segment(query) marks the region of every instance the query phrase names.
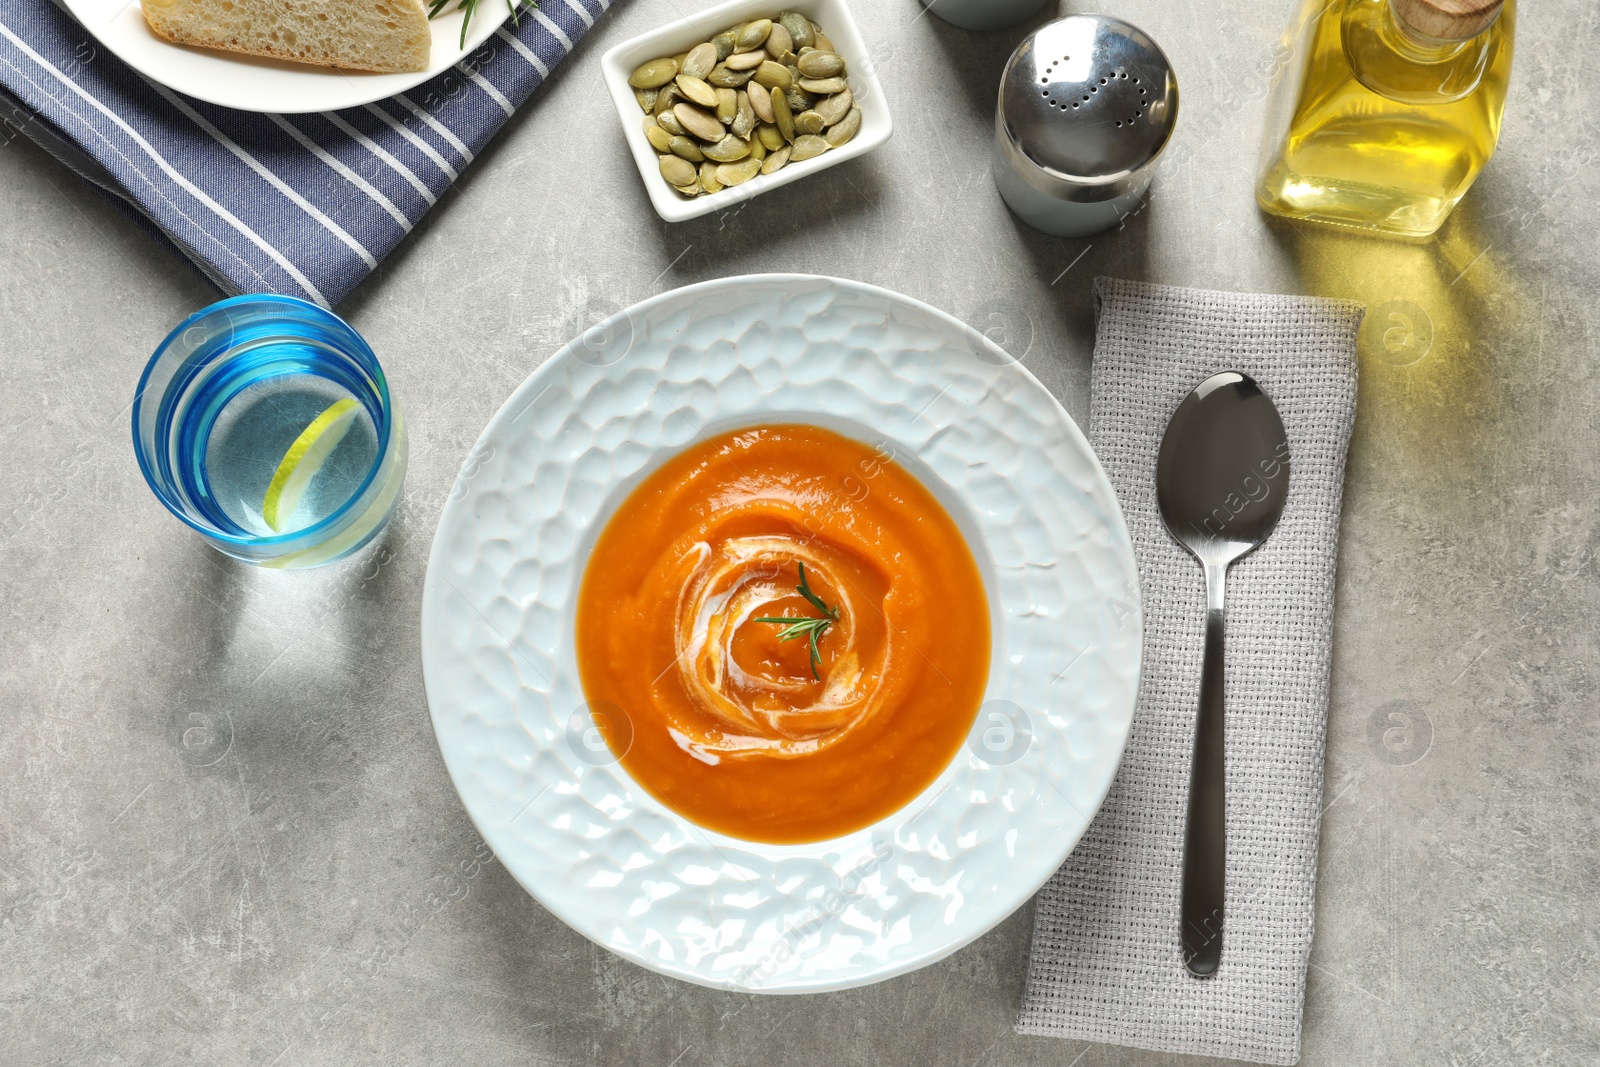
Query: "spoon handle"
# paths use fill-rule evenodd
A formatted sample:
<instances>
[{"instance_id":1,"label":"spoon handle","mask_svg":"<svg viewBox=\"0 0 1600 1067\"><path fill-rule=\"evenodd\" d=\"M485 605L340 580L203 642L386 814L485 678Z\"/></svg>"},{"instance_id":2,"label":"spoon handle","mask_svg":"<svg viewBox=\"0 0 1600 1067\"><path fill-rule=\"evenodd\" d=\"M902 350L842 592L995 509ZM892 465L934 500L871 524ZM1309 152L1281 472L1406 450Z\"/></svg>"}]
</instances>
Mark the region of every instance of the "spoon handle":
<instances>
[{"instance_id":1,"label":"spoon handle","mask_svg":"<svg viewBox=\"0 0 1600 1067\"><path fill-rule=\"evenodd\" d=\"M1224 892L1226 864L1224 726L1224 677L1226 564L1207 564L1205 568L1208 597L1205 644L1192 766L1182 882L1181 939L1185 964L1192 975L1204 978L1217 972L1222 948L1225 908Z\"/></svg>"}]
</instances>

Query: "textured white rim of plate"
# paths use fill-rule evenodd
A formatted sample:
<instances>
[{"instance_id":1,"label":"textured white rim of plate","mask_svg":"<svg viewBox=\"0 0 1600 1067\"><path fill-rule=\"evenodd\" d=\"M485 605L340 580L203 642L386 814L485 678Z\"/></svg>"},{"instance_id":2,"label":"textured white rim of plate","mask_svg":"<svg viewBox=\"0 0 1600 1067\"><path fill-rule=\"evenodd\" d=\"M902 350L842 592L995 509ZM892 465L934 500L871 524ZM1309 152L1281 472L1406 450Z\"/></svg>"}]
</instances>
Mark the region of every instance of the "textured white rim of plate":
<instances>
[{"instance_id":1,"label":"textured white rim of plate","mask_svg":"<svg viewBox=\"0 0 1600 1067\"><path fill-rule=\"evenodd\" d=\"M442 512L424 583L421 638L425 687L442 756L473 823L510 873L546 908L593 941L648 969L709 987L771 993L822 992L869 984L936 962L994 927L1037 891L1076 845L1109 790L1131 726L1141 663L1142 614L1132 547L1114 492L1076 423L1032 374L975 330L923 303L864 283L800 275L759 275L701 283L647 299L576 338L531 374L492 418L465 463ZM780 420L813 421L864 439L889 439L964 526L976 521L984 540L972 543L998 616L990 682L971 740L924 793L898 813L846 837L805 845L764 845L699 829L641 790L605 751L592 759L576 733L584 707L570 638L576 586L595 533L615 506L650 470L709 432ZM791 377L763 386L753 372L773 372L777 362L752 363L761 337L736 345L726 331L736 320L758 331L792 305L824 308L805 320L833 350L852 353L855 382L792 356ZM910 410L877 399L901 373L923 374L914 399L955 418L911 448L902 437ZM654 446L628 440L602 447L580 415L595 395L659 434ZM960 458L985 447L970 430L1001 434L994 415L1007 417L998 455L1020 461L1009 474ZM508 493L536 509L555 483L550 471L563 471L552 513L528 527ZM507 566L489 597L469 599L470 577L491 561ZM851 403L884 404L883 421L837 417ZM605 488L576 493L570 475L587 463ZM984 761L977 742L1009 727L1015 732ZM888 353L851 344L899 333L901 346ZM1057 584L1070 571L1087 598L1070 604ZM511 597L505 578L519 574L533 592ZM696 424L685 408L708 404L710 417ZM952 396L951 384L979 386L979 395Z\"/></svg>"},{"instance_id":2,"label":"textured white rim of plate","mask_svg":"<svg viewBox=\"0 0 1600 1067\"><path fill-rule=\"evenodd\" d=\"M431 21L432 45L427 71L379 74L320 67L170 43L150 30L136 0L61 0L73 16L105 47L144 76L172 90L211 104L257 113L296 114L338 110L363 105L402 93L446 70L480 47L511 15L503 0L484 0L468 32L466 48L459 47L463 14L455 9Z\"/></svg>"}]
</instances>

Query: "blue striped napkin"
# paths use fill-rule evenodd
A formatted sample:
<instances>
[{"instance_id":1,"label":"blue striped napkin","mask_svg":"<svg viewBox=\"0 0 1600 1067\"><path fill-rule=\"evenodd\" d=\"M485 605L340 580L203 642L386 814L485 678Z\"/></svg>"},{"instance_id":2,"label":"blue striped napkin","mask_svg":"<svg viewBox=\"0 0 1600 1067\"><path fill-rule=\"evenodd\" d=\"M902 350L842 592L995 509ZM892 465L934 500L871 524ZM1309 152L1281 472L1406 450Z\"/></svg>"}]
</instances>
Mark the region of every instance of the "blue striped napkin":
<instances>
[{"instance_id":1,"label":"blue striped napkin","mask_svg":"<svg viewBox=\"0 0 1600 1067\"><path fill-rule=\"evenodd\" d=\"M261 115L203 104L148 81L101 47L79 23L48 0L0 0L0 141L25 132L159 238L169 243L224 292L272 292L300 296L331 308L360 283L411 229L608 7L613 0L544 0L538 9L523 8L518 28L507 23L473 55L410 92L362 107L305 116Z\"/></svg>"}]
</instances>

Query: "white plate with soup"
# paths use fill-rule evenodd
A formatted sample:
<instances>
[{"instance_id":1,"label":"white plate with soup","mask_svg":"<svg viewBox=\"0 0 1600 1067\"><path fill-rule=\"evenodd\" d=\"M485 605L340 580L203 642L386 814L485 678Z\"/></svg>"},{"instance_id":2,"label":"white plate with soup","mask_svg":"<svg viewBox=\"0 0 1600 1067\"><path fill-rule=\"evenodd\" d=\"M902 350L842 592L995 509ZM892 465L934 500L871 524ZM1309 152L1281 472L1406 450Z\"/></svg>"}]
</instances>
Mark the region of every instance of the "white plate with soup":
<instances>
[{"instance_id":1,"label":"white plate with soup","mask_svg":"<svg viewBox=\"0 0 1600 1067\"><path fill-rule=\"evenodd\" d=\"M429 23L432 39L428 67L422 71L382 74L310 65L174 43L157 35L149 26L138 3L125 0L62 0L68 11L108 50L148 79L195 99L243 111L289 114L330 111L363 105L406 92L452 67L481 47L511 15L505 0L479 0L478 9L467 28L464 46L461 41L464 14L455 4ZM534 17L525 7L519 18Z\"/></svg>"},{"instance_id":2,"label":"white plate with soup","mask_svg":"<svg viewBox=\"0 0 1600 1067\"><path fill-rule=\"evenodd\" d=\"M865 284L811 276L769 275L711 281L648 299L578 337L532 374L491 420L462 469L439 522L424 590L422 649L427 694L442 755L474 823L509 871L545 906L594 941L647 968L706 986L757 992L819 992L879 981L940 959L990 929L1032 896L1077 843L1108 791L1128 734L1140 674L1141 618L1132 548L1113 492L1080 430L1035 377L979 333L927 305Z\"/></svg>"}]
</instances>

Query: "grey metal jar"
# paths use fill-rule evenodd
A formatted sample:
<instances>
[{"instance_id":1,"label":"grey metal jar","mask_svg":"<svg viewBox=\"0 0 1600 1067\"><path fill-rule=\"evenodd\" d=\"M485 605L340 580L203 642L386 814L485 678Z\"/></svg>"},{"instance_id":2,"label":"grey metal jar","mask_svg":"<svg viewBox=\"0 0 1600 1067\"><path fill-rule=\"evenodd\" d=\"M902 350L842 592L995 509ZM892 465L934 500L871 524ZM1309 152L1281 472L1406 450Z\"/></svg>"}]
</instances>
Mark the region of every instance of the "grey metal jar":
<instances>
[{"instance_id":1,"label":"grey metal jar","mask_svg":"<svg viewBox=\"0 0 1600 1067\"><path fill-rule=\"evenodd\" d=\"M1125 21L1108 16L1074 15L1046 24L1022 42L1009 59L1002 75L996 114L993 172L999 191L1012 211L1032 227L1057 236L1085 236L1110 228L1138 208L1154 173L1154 164L1171 137L1179 108L1177 80L1164 53L1147 34Z\"/></svg>"},{"instance_id":2,"label":"grey metal jar","mask_svg":"<svg viewBox=\"0 0 1600 1067\"><path fill-rule=\"evenodd\" d=\"M959 27L980 31L994 31L1018 25L1037 14L1048 0L922 0L925 8L943 20Z\"/></svg>"}]
</instances>

